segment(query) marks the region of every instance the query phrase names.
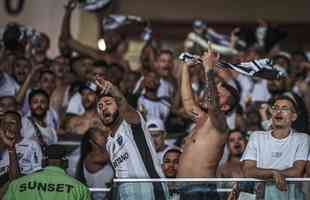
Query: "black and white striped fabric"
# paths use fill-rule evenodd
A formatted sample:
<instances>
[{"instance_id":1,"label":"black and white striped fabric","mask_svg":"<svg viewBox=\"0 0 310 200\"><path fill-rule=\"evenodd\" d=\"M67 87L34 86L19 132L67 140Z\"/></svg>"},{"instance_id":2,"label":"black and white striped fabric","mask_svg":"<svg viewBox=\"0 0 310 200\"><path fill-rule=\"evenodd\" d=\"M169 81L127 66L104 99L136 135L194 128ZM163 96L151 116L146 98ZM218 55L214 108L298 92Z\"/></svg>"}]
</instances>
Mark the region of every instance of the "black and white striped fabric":
<instances>
[{"instance_id":1,"label":"black and white striped fabric","mask_svg":"<svg viewBox=\"0 0 310 200\"><path fill-rule=\"evenodd\" d=\"M268 59L264 58L266 59L260 59L247 62L243 62L238 64L234 64L222 62L220 62L216 65L221 68L229 68L248 76L254 76L267 79L278 79L282 77L285 77L286 75L284 72L277 69L273 67L272 62L272 60Z\"/></svg>"},{"instance_id":2,"label":"black and white striped fabric","mask_svg":"<svg viewBox=\"0 0 310 200\"><path fill-rule=\"evenodd\" d=\"M87 11L96 11L106 7L113 1L111 0L79 0L79 1L81 8Z\"/></svg>"},{"instance_id":3,"label":"black and white striped fabric","mask_svg":"<svg viewBox=\"0 0 310 200\"><path fill-rule=\"evenodd\" d=\"M276 69L278 68L273 67L272 60L265 58L263 59L259 59L247 62L243 62L238 64L233 64L225 62L218 62L216 66L220 68L232 69L242 74L249 76L254 76L266 79L278 79L286 76L287 74L282 70ZM202 61L200 57L186 52L184 52L179 55L179 59L187 63L202 63Z\"/></svg>"},{"instance_id":4,"label":"black and white striped fabric","mask_svg":"<svg viewBox=\"0 0 310 200\"><path fill-rule=\"evenodd\" d=\"M105 30L113 30L125 25L136 23L144 23L144 21L141 17L137 16L129 15L110 15L103 18L102 25Z\"/></svg>"}]
</instances>

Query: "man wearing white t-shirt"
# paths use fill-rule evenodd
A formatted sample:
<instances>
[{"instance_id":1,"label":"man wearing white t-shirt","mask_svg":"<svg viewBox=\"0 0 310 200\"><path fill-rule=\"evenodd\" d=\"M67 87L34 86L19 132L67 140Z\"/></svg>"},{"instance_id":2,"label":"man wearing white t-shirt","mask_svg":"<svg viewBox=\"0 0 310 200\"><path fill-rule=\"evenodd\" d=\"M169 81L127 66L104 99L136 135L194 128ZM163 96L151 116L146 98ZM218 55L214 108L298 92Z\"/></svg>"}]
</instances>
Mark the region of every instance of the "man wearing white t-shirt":
<instances>
[{"instance_id":1,"label":"man wearing white t-shirt","mask_svg":"<svg viewBox=\"0 0 310 200\"><path fill-rule=\"evenodd\" d=\"M169 149L173 147L175 147L166 143L165 140L167 134L165 129L164 122L160 119L151 119L147 121L146 126L149 131L151 135L152 139L157 155L157 157L160 163L162 164L163 158L164 153Z\"/></svg>"},{"instance_id":2,"label":"man wearing white t-shirt","mask_svg":"<svg viewBox=\"0 0 310 200\"><path fill-rule=\"evenodd\" d=\"M106 147L109 154L112 165L114 169L116 178L163 178L164 176L159 162L156 157L156 152L151 140L150 135L147 129L146 124L142 116L131 107L129 105L123 96L115 86L99 77L98 76L97 83L101 90L101 94L97 99L97 112L103 124L111 130L108 137ZM164 200L168 198L168 191L165 184L157 182L158 183L121 183L117 188L117 199L132 200L140 199L149 200Z\"/></svg>"},{"instance_id":3,"label":"man wearing white t-shirt","mask_svg":"<svg viewBox=\"0 0 310 200\"><path fill-rule=\"evenodd\" d=\"M29 95L29 103L31 112L31 116L26 116L22 118L22 130L21 132L23 137L27 138L34 139L39 142L41 146L44 145L49 145L57 143L58 139L55 129L47 124L45 121L46 115L49 108L49 97L47 93L44 91L39 89L37 90L32 90L30 94Z\"/></svg>"},{"instance_id":4,"label":"man wearing white t-shirt","mask_svg":"<svg viewBox=\"0 0 310 200\"><path fill-rule=\"evenodd\" d=\"M7 74L3 72L0 69L0 97L3 96L15 96L18 91L20 87L14 79Z\"/></svg>"},{"instance_id":5,"label":"man wearing white t-shirt","mask_svg":"<svg viewBox=\"0 0 310 200\"><path fill-rule=\"evenodd\" d=\"M306 168L306 173L307 177L310 177L310 152L309 154Z\"/></svg>"},{"instance_id":6,"label":"man wearing white t-shirt","mask_svg":"<svg viewBox=\"0 0 310 200\"><path fill-rule=\"evenodd\" d=\"M144 81L143 79L145 92L142 96L139 97L138 102L138 108L139 110L144 116L147 120L155 118L161 119L165 122L170 112L170 104L166 99L158 97L157 92L160 85L160 79L158 75L154 72L153 71L149 71L145 73Z\"/></svg>"},{"instance_id":7,"label":"man wearing white t-shirt","mask_svg":"<svg viewBox=\"0 0 310 200\"><path fill-rule=\"evenodd\" d=\"M80 93L78 92L73 95L69 101L66 113L77 114L75 115L80 115L84 114L85 110L85 109L82 103L82 97ZM91 71L90 72L86 74L87 81L91 82L95 82L95 77L98 76L102 77L106 77L107 73L107 64L103 62L99 61L101 62L95 62L91 67L89 71Z\"/></svg>"},{"instance_id":8,"label":"man wearing white t-shirt","mask_svg":"<svg viewBox=\"0 0 310 200\"><path fill-rule=\"evenodd\" d=\"M8 173L10 179L17 178L20 174L30 174L42 168L42 154L40 146L34 140L23 138L22 137L20 132L21 128L21 116L17 112L11 111L5 112L0 132L1 140L5 147L1 152L0 161L0 177ZM19 162L14 164L14 161Z\"/></svg>"},{"instance_id":9,"label":"man wearing white t-shirt","mask_svg":"<svg viewBox=\"0 0 310 200\"><path fill-rule=\"evenodd\" d=\"M246 177L258 178L266 180L274 179L275 184L268 182L265 188L265 200L272 199L272 200L295 199L303 199L301 188L294 184L287 184L285 178L288 177L303 177L306 163L309 152L309 140L307 135L303 133L299 133L290 128L292 124L297 118L296 106L293 101L285 96L281 96L274 100L272 107L272 130L264 132L255 132L251 134L249 142L241 160L244 161L244 172Z\"/></svg>"}]
</instances>

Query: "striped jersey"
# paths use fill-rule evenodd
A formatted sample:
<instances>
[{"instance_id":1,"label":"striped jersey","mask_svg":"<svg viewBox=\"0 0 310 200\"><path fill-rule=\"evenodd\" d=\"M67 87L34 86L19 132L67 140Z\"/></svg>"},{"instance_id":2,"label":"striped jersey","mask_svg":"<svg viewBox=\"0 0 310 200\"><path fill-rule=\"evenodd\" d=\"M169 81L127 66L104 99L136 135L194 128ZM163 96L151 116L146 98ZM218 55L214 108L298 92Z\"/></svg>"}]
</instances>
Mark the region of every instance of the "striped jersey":
<instances>
[{"instance_id":1,"label":"striped jersey","mask_svg":"<svg viewBox=\"0 0 310 200\"><path fill-rule=\"evenodd\" d=\"M164 176L160 164L157 159L156 152L152 142L150 134L147 129L145 121L139 113L141 119L139 124L129 124L124 119L113 136L109 136L107 142L106 147L109 154L112 165L115 171L116 178L163 178ZM160 187L163 195L166 190L164 184L153 183L153 187L157 189ZM157 196L156 193L153 195Z\"/></svg>"}]
</instances>

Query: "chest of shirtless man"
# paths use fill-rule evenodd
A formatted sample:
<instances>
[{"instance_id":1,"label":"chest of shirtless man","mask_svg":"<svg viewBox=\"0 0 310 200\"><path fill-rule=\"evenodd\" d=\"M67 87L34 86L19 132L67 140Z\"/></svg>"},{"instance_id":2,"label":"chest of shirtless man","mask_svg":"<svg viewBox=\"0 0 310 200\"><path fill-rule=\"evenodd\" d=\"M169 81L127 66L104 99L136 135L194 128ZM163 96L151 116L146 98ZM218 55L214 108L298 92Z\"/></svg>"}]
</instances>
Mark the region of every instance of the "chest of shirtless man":
<instances>
[{"instance_id":1,"label":"chest of shirtless man","mask_svg":"<svg viewBox=\"0 0 310 200\"><path fill-rule=\"evenodd\" d=\"M225 113L229 112L234 107L231 103L231 98L235 95L231 92L232 88L225 83L216 84L214 79L215 75L213 68L219 59L219 56L212 52L210 47L209 51L202 56L203 65L205 69L207 86L205 90L205 96L202 101L203 101L201 106L197 106L197 104L194 100L192 94L187 64L183 64L182 74L181 91L184 109L191 115L195 117L196 125L188 139L186 141L183 152L180 158L178 173L178 177L190 178L195 177L216 177L216 172L219 162L222 157L225 145L228 135L228 126L227 126Z\"/></svg>"}]
</instances>

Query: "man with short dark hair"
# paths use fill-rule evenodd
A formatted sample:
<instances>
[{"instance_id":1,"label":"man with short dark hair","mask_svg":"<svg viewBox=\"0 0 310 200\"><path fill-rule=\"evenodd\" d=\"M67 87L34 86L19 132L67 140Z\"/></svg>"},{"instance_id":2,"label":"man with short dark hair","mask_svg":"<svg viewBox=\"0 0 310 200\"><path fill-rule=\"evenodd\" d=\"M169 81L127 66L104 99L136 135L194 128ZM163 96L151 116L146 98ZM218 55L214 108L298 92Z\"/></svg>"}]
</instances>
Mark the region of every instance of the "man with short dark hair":
<instances>
[{"instance_id":1,"label":"man with short dark hair","mask_svg":"<svg viewBox=\"0 0 310 200\"><path fill-rule=\"evenodd\" d=\"M91 199L89 190L83 184L71 177L65 174L64 168L66 168L65 151L63 147L56 145L50 145L47 150L47 162L48 166L45 169L31 175L22 177L14 181L10 184L8 189L4 197L4 200L13 200L11 199L20 200L24 199L39 200L53 200L57 199L76 200L89 200Z\"/></svg>"},{"instance_id":2,"label":"man with short dark hair","mask_svg":"<svg viewBox=\"0 0 310 200\"><path fill-rule=\"evenodd\" d=\"M97 84L101 90L101 94L97 99L97 109L101 122L107 127L111 129L111 131L108 137L106 148L109 154L112 165L115 171L116 178L159 178L164 177L162 170L158 161L156 158L156 153L151 140L150 135L147 129L143 116L130 107L126 100L116 87L109 82L97 76ZM165 184L158 182L153 183L123 183L117 186L117 195L119 199L133 200L140 199L150 200L154 199L159 200L163 200L167 199L168 192Z\"/></svg>"},{"instance_id":3,"label":"man with short dark hair","mask_svg":"<svg viewBox=\"0 0 310 200\"><path fill-rule=\"evenodd\" d=\"M138 107L139 111L143 114L146 119L149 120L155 118L161 119L165 122L170 112L170 109L171 105L165 98L161 98L157 95L158 89L160 86L160 78L155 72L149 71L145 73L143 83L145 91L145 93L139 97L138 102Z\"/></svg>"},{"instance_id":4,"label":"man with short dark hair","mask_svg":"<svg viewBox=\"0 0 310 200\"><path fill-rule=\"evenodd\" d=\"M16 112L12 111L8 111L4 113L0 128L0 142L1 146L0 153L0 198L2 197L2 193L5 189L9 181L11 181L15 179L21 175L30 174L42 168L42 154L40 146L34 141L30 139L22 138L20 131L21 129L21 116Z\"/></svg>"},{"instance_id":5,"label":"man with short dark hair","mask_svg":"<svg viewBox=\"0 0 310 200\"><path fill-rule=\"evenodd\" d=\"M82 115L74 116L68 120L68 122L66 125L66 129L67 133L77 134L82 135L84 135L89 128L104 128L98 116L96 108L96 92L97 88L96 84L92 82L88 82L88 83L81 85L79 91L81 95L82 99L82 104L85 109L85 111Z\"/></svg>"},{"instance_id":6,"label":"man with short dark hair","mask_svg":"<svg viewBox=\"0 0 310 200\"><path fill-rule=\"evenodd\" d=\"M179 158L182 152L181 151L181 150L175 147L174 147L167 149L163 156L162 166L164 173L167 178L176 178L178 167L179 162Z\"/></svg>"},{"instance_id":7,"label":"man with short dark hair","mask_svg":"<svg viewBox=\"0 0 310 200\"><path fill-rule=\"evenodd\" d=\"M303 199L303 195L300 186L296 185L293 183L287 185L285 178L288 177L303 177L306 163L309 152L309 136L303 133L297 132L291 128L293 123L297 118L298 114L296 105L292 100L286 96L280 96L272 103L272 129L269 131L261 131L252 133L250 137L249 142L241 160L244 161L244 172L246 177L256 178L268 180L273 179L276 184L268 182L265 188L265 200L284 199Z\"/></svg>"},{"instance_id":8,"label":"man with short dark hair","mask_svg":"<svg viewBox=\"0 0 310 200\"><path fill-rule=\"evenodd\" d=\"M41 145L46 144L48 145L56 143L58 140L57 134L55 129L45 121L46 116L49 109L49 97L47 93L43 90L37 89L39 90L32 90L29 95L29 97L30 113L24 117L23 116L22 123L22 133L23 137L28 138L35 138L40 144Z\"/></svg>"},{"instance_id":9,"label":"man with short dark hair","mask_svg":"<svg viewBox=\"0 0 310 200\"><path fill-rule=\"evenodd\" d=\"M86 72L85 79L86 77L86 82L95 82L95 78L96 76L100 76L106 78L107 76L107 63L106 63L103 61L97 61L93 63ZM83 107L81 93L79 92L77 93L76 93L70 98L66 112L67 113L73 114L80 115L84 114L85 110L84 105Z\"/></svg>"},{"instance_id":10,"label":"man with short dark hair","mask_svg":"<svg viewBox=\"0 0 310 200\"><path fill-rule=\"evenodd\" d=\"M7 111L4 115L2 123L0 130L2 140L6 147L5 152L1 153L0 166L1 170L0 171L1 174L5 173L9 168L14 168L10 165L11 157L10 159L12 153L17 155L17 160L19 163L19 169L21 174L29 174L41 168L42 162L42 153L40 148L37 142L27 138L23 138L21 134L21 117L18 112L11 111Z\"/></svg>"}]
</instances>

